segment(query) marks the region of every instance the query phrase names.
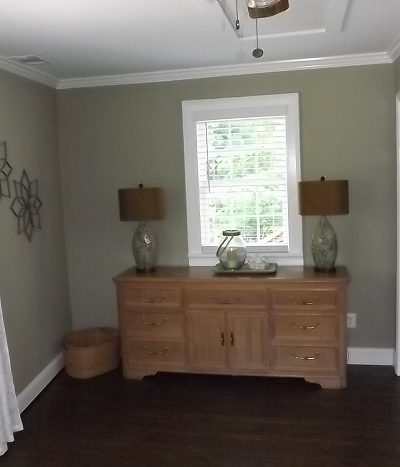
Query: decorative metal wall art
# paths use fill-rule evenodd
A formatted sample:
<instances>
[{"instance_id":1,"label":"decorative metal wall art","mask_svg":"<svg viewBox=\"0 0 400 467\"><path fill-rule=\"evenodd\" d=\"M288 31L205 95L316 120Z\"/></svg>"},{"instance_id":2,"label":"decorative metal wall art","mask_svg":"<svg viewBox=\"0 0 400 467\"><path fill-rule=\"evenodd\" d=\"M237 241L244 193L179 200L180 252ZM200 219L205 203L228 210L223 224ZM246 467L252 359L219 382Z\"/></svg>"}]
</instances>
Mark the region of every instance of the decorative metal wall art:
<instances>
[{"instance_id":1,"label":"decorative metal wall art","mask_svg":"<svg viewBox=\"0 0 400 467\"><path fill-rule=\"evenodd\" d=\"M13 169L12 168L7 159L7 143L4 141L0 143L0 202L2 197L10 198L11 196L9 177Z\"/></svg>"},{"instance_id":2,"label":"decorative metal wall art","mask_svg":"<svg viewBox=\"0 0 400 467\"><path fill-rule=\"evenodd\" d=\"M19 182L14 180L15 197L13 200L10 208L18 220L18 234L24 232L29 241L31 241L32 235L35 228L41 229L41 226L39 213L42 203L38 195L38 180L31 182L25 170L23 170L21 178Z\"/></svg>"}]
</instances>

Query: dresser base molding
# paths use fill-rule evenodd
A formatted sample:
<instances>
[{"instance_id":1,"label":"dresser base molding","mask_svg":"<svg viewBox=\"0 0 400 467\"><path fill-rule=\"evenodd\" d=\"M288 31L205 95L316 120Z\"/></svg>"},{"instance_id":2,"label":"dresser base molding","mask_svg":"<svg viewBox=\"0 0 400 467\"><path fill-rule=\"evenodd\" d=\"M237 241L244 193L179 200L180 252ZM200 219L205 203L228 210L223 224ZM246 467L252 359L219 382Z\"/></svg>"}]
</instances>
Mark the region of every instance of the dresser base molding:
<instances>
[{"instance_id":1,"label":"dresser base molding","mask_svg":"<svg viewBox=\"0 0 400 467\"><path fill-rule=\"evenodd\" d=\"M158 370L154 371L144 370L133 369L129 369L123 368L123 375L126 379L139 380L143 380L144 377L148 376L152 376L156 375L159 371Z\"/></svg>"},{"instance_id":2,"label":"dresser base molding","mask_svg":"<svg viewBox=\"0 0 400 467\"><path fill-rule=\"evenodd\" d=\"M273 276L215 276L209 267L160 267L156 272L143 275L131 269L114 278L117 287L123 373L125 378L139 380L159 372L194 373L245 376L296 377L328 389L346 388L347 355L346 338L346 291L349 278L346 268L340 267L333 273L319 273L308 267L279 267L277 274Z\"/></svg>"},{"instance_id":3,"label":"dresser base molding","mask_svg":"<svg viewBox=\"0 0 400 467\"><path fill-rule=\"evenodd\" d=\"M346 382L346 378L345 377L341 378L335 377L337 378L323 377L305 377L304 380L310 383L315 383L321 386L321 388L326 389L338 389L345 388L347 384Z\"/></svg>"},{"instance_id":4,"label":"dresser base molding","mask_svg":"<svg viewBox=\"0 0 400 467\"><path fill-rule=\"evenodd\" d=\"M328 377L300 377L285 375L283 376L287 378L305 379L304 380L309 383L317 384L324 389L340 389L346 387L346 378ZM261 373L253 374L248 372L242 373L222 372L204 371L195 371L188 369L179 371L177 370L172 371L175 373L206 374L222 375L238 377L239 376L276 377L282 377L282 376L271 374L259 374ZM165 370L155 371L131 369L124 369L123 374L125 378L140 381L149 376L154 376L158 373L165 372Z\"/></svg>"}]
</instances>

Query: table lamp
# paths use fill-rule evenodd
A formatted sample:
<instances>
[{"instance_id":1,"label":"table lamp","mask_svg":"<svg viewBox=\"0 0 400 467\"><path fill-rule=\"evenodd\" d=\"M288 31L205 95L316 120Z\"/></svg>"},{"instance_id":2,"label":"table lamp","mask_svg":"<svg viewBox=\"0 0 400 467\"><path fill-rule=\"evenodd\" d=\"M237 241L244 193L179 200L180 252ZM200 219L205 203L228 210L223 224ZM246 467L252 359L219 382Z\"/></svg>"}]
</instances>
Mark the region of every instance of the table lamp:
<instances>
[{"instance_id":1,"label":"table lamp","mask_svg":"<svg viewBox=\"0 0 400 467\"><path fill-rule=\"evenodd\" d=\"M320 181L305 181L299 182L299 210L301 215L319 215L320 219L314 230L311 243L311 249L315 265L315 270L322 272L331 272L335 271L335 264L337 253L337 239L336 234L333 228L326 218L327 215L340 215L349 213L348 186L348 180L326 180L325 177L321 177Z\"/></svg>"},{"instance_id":2,"label":"table lamp","mask_svg":"<svg viewBox=\"0 0 400 467\"><path fill-rule=\"evenodd\" d=\"M120 218L121 221L140 221L134 233L132 244L133 253L136 264L136 268L137 272L150 272L155 270L155 264L157 252L157 239L155 234L150 226L143 221L158 220L164 218L164 191L160 188L144 188L142 183L138 188L119 189L118 194L119 198Z\"/></svg>"}]
</instances>

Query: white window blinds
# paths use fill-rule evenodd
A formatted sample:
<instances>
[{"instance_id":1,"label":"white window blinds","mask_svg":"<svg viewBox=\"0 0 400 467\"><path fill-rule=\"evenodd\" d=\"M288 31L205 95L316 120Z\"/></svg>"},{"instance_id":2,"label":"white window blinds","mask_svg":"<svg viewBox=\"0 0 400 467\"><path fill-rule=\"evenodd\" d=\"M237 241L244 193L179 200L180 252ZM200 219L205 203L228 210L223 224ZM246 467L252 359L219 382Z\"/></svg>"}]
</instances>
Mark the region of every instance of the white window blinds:
<instances>
[{"instance_id":1,"label":"white window blinds","mask_svg":"<svg viewBox=\"0 0 400 467\"><path fill-rule=\"evenodd\" d=\"M200 207L201 241L202 247L219 245L222 231L226 229L239 229L247 245L264 246L286 252L288 248L288 211L286 121L286 116L266 117L196 121L199 195Z\"/></svg>"}]
</instances>

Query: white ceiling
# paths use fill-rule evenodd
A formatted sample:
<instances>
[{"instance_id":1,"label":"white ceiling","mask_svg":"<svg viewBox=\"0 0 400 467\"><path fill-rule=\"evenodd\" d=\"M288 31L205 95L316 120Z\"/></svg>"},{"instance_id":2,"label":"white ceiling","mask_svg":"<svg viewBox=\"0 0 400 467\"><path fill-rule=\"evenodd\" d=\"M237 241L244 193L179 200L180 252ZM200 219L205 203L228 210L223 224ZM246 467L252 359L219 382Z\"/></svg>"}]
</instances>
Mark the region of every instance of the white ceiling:
<instances>
[{"instance_id":1,"label":"white ceiling","mask_svg":"<svg viewBox=\"0 0 400 467\"><path fill-rule=\"evenodd\" d=\"M391 62L400 55L400 0L289 0L290 6L288 10L276 16L259 20L260 47L264 48L264 56L257 60L250 55L255 46L255 21L248 17L245 0L237 0L241 25L239 33L234 30L236 0L88 0L0 0L0 67L27 76L55 87L70 87L112 83L153 81L257 72L324 66ZM49 64L31 66L16 64L7 57L34 55L46 60Z\"/></svg>"}]
</instances>

